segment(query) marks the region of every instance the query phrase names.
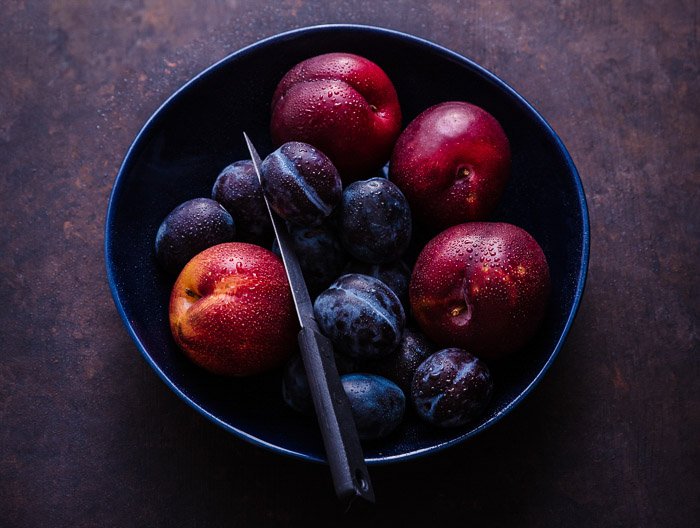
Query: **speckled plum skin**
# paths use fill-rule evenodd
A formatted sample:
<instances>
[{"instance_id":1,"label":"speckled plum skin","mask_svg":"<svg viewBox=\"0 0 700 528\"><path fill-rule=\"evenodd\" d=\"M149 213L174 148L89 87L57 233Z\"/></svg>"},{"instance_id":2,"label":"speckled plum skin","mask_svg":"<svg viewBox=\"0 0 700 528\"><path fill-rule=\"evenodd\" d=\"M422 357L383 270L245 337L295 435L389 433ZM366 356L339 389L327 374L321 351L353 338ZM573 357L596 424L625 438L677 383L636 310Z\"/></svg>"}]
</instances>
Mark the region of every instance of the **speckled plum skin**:
<instances>
[{"instance_id":1,"label":"speckled plum skin","mask_svg":"<svg viewBox=\"0 0 700 528\"><path fill-rule=\"evenodd\" d=\"M308 59L296 65L282 78L273 96L272 103L271 136L276 145L291 141L301 141L312 144L329 156L339 171L345 184L358 179L368 177L383 166L389 158L401 126L401 112L397 94L391 81L379 66L365 58L350 53L329 53Z\"/></svg>"},{"instance_id":2,"label":"speckled plum skin","mask_svg":"<svg viewBox=\"0 0 700 528\"><path fill-rule=\"evenodd\" d=\"M345 188L342 195L339 226L341 241L348 252L357 259L371 264L388 263L399 259L406 250L411 240L412 226L411 211L405 197L393 183L383 178L373 178L355 182Z\"/></svg>"},{"instance_id":3,"label":"speckled plum skin","mask_svg":"<svg viewBox=\"0 0 700 528\"><path fill-rule=\"evenodd\" d=\"M260 245L267 246L273 238L272 226L264 200L263 193L251 160L242 160L226 166L218 176L212 188L212 198L224 206L233 218L236 224L236 237L238 241L254 243Z\"/></svg>"},{"instance_id":4,"label":"speckled plum skin","mask_svg":"<svg viewBox=\"0 0 700 528\"><path fill-rule=\"evenodd\" d=\"M316 227L302 227L289 225L290 241L303 273L311 299L315 298L319 293L327 288L342 272L348 261L349 257L332 229L324 224ZM272 250L279 255L279 247L275 239Z\"/></svg>"},{"instance_id":5,"label":"speckled plum skin","mask_svg":"<svg viewBox=\"0 0 700 528\"><path fill-rule=\"evenodd\" d=\"M417 220L437 228L442 228L469 221L485 220L494 211L509 178L511 161L509 141L498 121L489 113L477 106L464 102L445 102L429 108L413 120L400 135L393 150L390 166L390 178L404 193Z\"/></svg>"},{"instance_id":6,"label":"speckled plum skin","mask_svg":"<svg viewBox=\"0 0 700 528\"><path fill-rule=\"evenodd\" d=\"M158 263L165 270L174 275L180 272L187 262L198 253L207 248L217 244L233 240L236 231L233 219L223 206L213 200L206 198L196 198L183 203L170 212L159 227L155 240L155 252Z\"/></svg>"},{"instance_id":7,"label":"speckled plum skin","mask_svg":"<svg viewBox=\"0 0 700 528\"><path fill-rule=\"evenodd\" d=\"M382 357L394 351L398 345L405 325L405 315L404 310L397 296L382 282L372 277L358 274L348 274L342 276L316 298L314 305L315 317L321 330L333 343L336 351L356 359L372 359Z\"/></svg>"},{"instance_id":8,"label":"speckled plum skin","mask_svg":"<svg viewBox=\"0 0 700 528\"><path fill-rule=\"evenodd\" d=\"M285 269L280 259L270 251L253 244L234 242L216 245L200 253L188 263L177 278L171 294L169 309L171 331L176 343L192 361L212 373L229 376L244 376L260 373L281 365L296 349L297 320Z\"/></svg>"},{"instance_id":9,"label":"speckled plum skin","mask_svg":"<svg viewBox=\"0 0 700 528\"><path fill-rule=\"evenodd\" d=\"M321 224L331 213L340 200L342 187L340 177L335 167L325 154L311 145L300 142L288 142L267 156L260 166L262 186L272 209L281 217L291 223L302 226L312 226Z\"/></svg>"},{"instance_id":10,"label":"speckled plum skin","mask_svg":"<svg viewBox=\"0 0 700 528\"><path fill-rule=\"evenodd\" d=\"M405 412L406 403L404 394L400 388L390 380L376 375L360 373L341 375L341 382L349 400L358 435L361 440L372 440L385 437L395 430L402 420Z\"/></svg>"},{"instance_id":11,"label":"speckled plum skin","mask_svg":"<svg viewBox=\"0 0 700 528\"><path fill-rule=\"evenodd\" d=\"M412 382L411 397L419 417L430 424L442 427L456 427L464 425L472 421L480 415L488 404L493 391L493 384L489 369L483 361L466 351L456 348L449 348L437 352L424 361L417 369Z\"/></svg>"},{"instance_id":12,"label":"speckled plum skin","mask_svg":"<svg viewBox=\"0 0 700 528\"><path fill-rule=\"evenodd\" d=\"M454 226L442 232L428 243L419 256L412 274L409 293L413 315L425 334L439 345L464 348L484 359L499 359L522 347L534 334L543 317L550 290L550 276L546 257L535 239L523 229L507 223L485 223L475 222Z\"/></svg>"},{"instance_id":13,"label":"speckled plum skin","mask_svg":"<svg viewBox=\"0 0 700 528\"><path fill-rule=\"evenodd\" d=\"M436 351L436 346L420 333L409 329L405 329L398 347L394 353L375 361L367 362L362 366L362 370L385 377L396 383L406 394L410 394L413 377L420 364Z\"/></svg>"},{"instance_id":14,"label":"speckled plum skin","mask_svg":"<svg viewBox=\"0 0 700 528\"><path fill-rule=\"evenodd\" d=\"M400 260L383 264L370 264L356 260L352 260L345 266L344 273L357 273L374 277L385 283L398 296L405 308L408 308L408 289L411 273L411 271L405 263Z\"/></svg>"}]
</instances>

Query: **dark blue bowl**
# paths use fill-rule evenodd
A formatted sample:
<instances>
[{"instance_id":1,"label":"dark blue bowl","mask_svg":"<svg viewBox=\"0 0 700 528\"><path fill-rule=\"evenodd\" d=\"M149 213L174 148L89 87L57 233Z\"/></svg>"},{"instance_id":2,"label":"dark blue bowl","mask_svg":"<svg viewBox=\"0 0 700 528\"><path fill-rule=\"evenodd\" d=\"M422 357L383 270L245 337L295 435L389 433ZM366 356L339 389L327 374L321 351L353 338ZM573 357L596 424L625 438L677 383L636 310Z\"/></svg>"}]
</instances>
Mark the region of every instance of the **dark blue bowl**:
<instances>
[{"instance_id":1,"label":"dark blue bowl","mask_svg":"<svg viewBox=\"0 0 700 528\"><path fill-rule=\"evenodd\" d=\"M240 437L282 453L316 461L325 458L317 425L285 408L280 393L280 372L247 379L221 379L201 371L182 356L169 333L167 306L173 280L157 270L153 250L156 231L166 214L182 201L209 195L215 178L224 166L247 155L241 132L247 131L263 155L272 150L269 135L270 101L277 83L290 67L308 57L332 51L352 52L369 58L383 68L396 86L406 123L430 105L450 100L465 100L485 108L500 121L510 140L513 156L512 177L500 207L493 219L514 223L528 230L543 247L551 268L553 291L544 323L528 348L503 364L494 366L495 392L493 402L479 421L461 429L438 430L410 420L388 439L363 446L368 463L384 463L408 459L454 445L487 428L513 409L538 382L562 347L581 299L588 265L589 227L584 193L576 168L561 141L541 116L508 85L470 60L425 40L390 30L359 26L337 25L300 29L272 37L238 51L199 74L169 98L147 122L128 151L113 188L106 220L106 263L109 282L118 311L142 354L168 386L200 413Z\"/></svg>"}]
</instances>

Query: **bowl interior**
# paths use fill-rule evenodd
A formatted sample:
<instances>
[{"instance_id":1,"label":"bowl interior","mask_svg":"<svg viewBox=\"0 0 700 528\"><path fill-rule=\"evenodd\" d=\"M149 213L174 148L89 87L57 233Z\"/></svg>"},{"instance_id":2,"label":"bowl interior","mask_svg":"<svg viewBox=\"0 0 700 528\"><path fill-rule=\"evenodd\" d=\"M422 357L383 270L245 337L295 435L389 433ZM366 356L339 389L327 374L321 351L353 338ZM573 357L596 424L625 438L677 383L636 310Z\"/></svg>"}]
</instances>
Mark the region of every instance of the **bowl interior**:
<instances>
[{"instance_id":1,"label":"bowl interior","mask_svg":"<svg viewBox=\"0 0 700 528\"><path fill-rule=\"evenodd\" d=\"M477 423L458 429L438 430L410 420L388 439L363 446L369 463L397 460L428 452L464 439L494 422L525 396L559 350L580 300L587 263L588 231L584 197L576 171L564 147L538 114L506 85L471 62L436 45L395 32L356 26L326 26L300 30L268 39L236 53L205 71L172 96L153 116L135 140L116 180L109 206L106 229L106 254L108 274L117 307L138 347L166 383L203 414L238 435L271 448L308 459L323 460L323 449L316 423L285 408L281 396L279 371L253 378L227 380L212 376L195 367L179 352L169 332L167 306L173 279L158 271L153 254L155 234L162 219L178 204L193 197L209 196L218 171L233 161L247 158L242 132L248 132L263 157L272 150L268 129L271 97L278 81L291 66L310 56L333 51L346 51L360 54L382 66L397 88L405 124L430 105L449 100L465 100L485 108L499 120L510 139L513 156L512 176L499 209L491 220L511 222L529 231L543 248L550 265L553 288L545 321L527 349L501 364L492 365L496 394L487 412Z\"/></svg>"}]
</instances>

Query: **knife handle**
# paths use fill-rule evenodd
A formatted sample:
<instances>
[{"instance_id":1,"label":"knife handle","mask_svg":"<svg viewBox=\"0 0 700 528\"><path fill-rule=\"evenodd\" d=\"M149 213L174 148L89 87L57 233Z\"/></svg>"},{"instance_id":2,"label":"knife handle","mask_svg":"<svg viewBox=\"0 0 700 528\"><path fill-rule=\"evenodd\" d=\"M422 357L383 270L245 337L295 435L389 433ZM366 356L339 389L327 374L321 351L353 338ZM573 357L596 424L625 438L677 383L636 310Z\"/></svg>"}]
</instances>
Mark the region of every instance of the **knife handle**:
<instances>
[{"instance_id":1,"label":"knife handle","mask_svg":"<svg viewBox=\"0 0 700 528\"><path fill-rule=\"evenodd\" d=\"M374 493L365 462L356 428L347 396L342 386L335 362L332 344L326 337L308 327L304 327L298 334L298 340L311 394L318 419L336 493L339 499L348 506L356 497L374 503ZM326 379L325 384L318 380Z\"/></svg>"}]
</instances>

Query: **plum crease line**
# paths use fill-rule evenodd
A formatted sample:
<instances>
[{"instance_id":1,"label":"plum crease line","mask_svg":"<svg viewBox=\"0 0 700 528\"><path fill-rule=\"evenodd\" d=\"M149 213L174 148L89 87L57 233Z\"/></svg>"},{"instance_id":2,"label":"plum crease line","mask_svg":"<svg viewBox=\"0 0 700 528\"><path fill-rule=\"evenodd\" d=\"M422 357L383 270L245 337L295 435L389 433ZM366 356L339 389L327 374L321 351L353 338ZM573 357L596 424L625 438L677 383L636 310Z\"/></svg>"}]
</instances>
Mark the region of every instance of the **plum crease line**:
<instances>
[{"instance_id":1,"label":"plum crease line","mask_svg":"<svg viewBox=\"0 0 700 528\"><path fill-rule=\"evenodd\" d=\"M299 188L309 200L310 202L323 211L326 216L330 214L331 210L330 206L323 201L318 195L311 185L305 185L304 179L299 172L294 164L285 156L280 153L275 156L287 169L293 176Z\"/></svg>"},{"instance_id":2,"label":"plum crease line","mask_svg":"<svg viewBox=\"0 0 700 528\"><path fill-rule=\"evenodd\" d=\"M398 327L390 321L388 313L383 308L379 307L376 311L372 305L365 299L353 292L344 288L337 288L343 291L360 301L364 304L367 305L377 313L379 313L384 320L385 320L394 331L398 333Z\"/></svg>"}]
</instances>

